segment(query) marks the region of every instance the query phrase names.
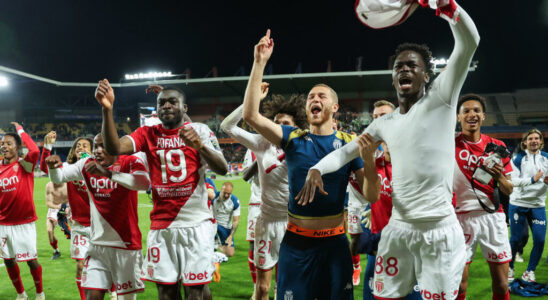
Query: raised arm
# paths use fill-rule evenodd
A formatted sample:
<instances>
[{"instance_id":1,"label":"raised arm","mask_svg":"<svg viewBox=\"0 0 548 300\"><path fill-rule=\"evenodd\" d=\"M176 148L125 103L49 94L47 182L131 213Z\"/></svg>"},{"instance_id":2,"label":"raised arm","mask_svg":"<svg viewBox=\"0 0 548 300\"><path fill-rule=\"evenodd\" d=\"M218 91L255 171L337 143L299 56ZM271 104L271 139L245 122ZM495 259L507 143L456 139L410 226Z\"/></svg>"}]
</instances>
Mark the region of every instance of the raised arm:
<instances>
[{"instance_id":1,"label":"raised arm","mask_svg":"<svg viewBox=\"0 0 548 300\"><path fill-rule=\"evenodd\" d=\"M259 113L259 107L261 96L261 84L265 67L273 51L274 43L272 38L270 38L270 30L267 30L266 34L254 48L254 62L246 90L244 100L243 119L258 132L269 141L275 145L280 146L283 136L283 132L281 126L268 119Z\"/></svg>"},{"instance_id":2,"label":"raised arm","mask_svg":"<svg viewBox=\"0 0 548 300\"><path fill-rule=\"evenodd\" d=\"M126 137L119 138L116 128L113 115L113 106L115 98L113 90L107 79L104 79L99 82L95 92L95 97L96 99L102 107L102 135L106 151L111 155L130 154L134 154L133 144L130 138Z\"/></svg>"},{"instance_id":3,"label":"raised arm","mask_svg":"<svg viewBox=\"0 0 548 300\"><path fill-rule=\"evenodd\" d=\"M480 38L476 27L473 21L466 11L459 6L455 12L458 16L459 20L454 24L450 23L450 27L454 37L455 41L454 49L450 56L445 70L441 72L439 76L436 80L439 85L439 93L442 101L450 105L455 106L457 102L459 94L466 78L471 60L479 44Z\"/></svg>"},{"instance_id":4,"label":"raised arm","mask_svg":"<svg viewBox=\"0 0 548 300\"><path fill-rule=\"evenodd\" d=\"M34 171L34 168L38 162L40 154L40 151L38 147L29 135L25 132L23 128L19 123L15 122L11 122L12 125L15 126L16 130L22 141L26 145L28 152L23 159L19 160L20 164L22 165L26 172L31 173Z\"/></svg>"},{"instance_id":5,"label":"raised arm","mask_svg":"<svg viewBox=\"0 0 548 300\"><path fill-rule=\"evenodd\" d=\"M46 174L48 174L48 170L46 162L45 159L51 155L51 151L56 140L56 133L55 131L51 131L45 136L44 141L44 147L43 147L41 156L40 161L40 170Z\"/></svg>"},{"instance_id":6,"label":"raised arm","mask_svg":"<svg viewBox=\"0 0 548 300\"><path fill-rule=\"evenodd\" d=\"M375 152L381 142L374 142L372 137L368 134L362 134L357 140L359 147L359 152L364 164L364 178L362 187L364 196L369 202L374 203L378 200L380 196L381 186L381 182L376 170Z\"/></svg>"}]
</instances>

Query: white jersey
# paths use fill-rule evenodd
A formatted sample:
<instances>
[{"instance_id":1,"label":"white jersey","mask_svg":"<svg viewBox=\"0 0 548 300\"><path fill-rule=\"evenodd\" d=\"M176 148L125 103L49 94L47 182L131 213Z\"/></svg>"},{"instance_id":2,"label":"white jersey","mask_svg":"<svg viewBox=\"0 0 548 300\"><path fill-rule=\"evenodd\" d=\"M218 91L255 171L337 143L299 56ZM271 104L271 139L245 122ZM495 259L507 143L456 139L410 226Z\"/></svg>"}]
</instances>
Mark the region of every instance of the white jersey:
<instances>
[{"instance_id":1,"label":"white jersey","mask_svg":"<svg viewBox=\"0 0 548 300\"><path fill-rule=\"evenodd\" d=\"M260 135L250 133L236 126L237 122L242 118L243 105L236 109L233 113L226 117L221 126L224 131L249 149L255 153L258 163L258 174L261 190L261 213L275 219L287 219L287 208L289 197L289 192L287 170L284 152Z\"/></svg>"},{"instance_id":2,"label":"white jersey","mask_svg":"<svg viewBox=\"0 0 548 300\"><path fill-rule=\"evenodd\" d=\"M256 173L254 176L252 176L249 180L250 185L251 183L251 194L249 202L249 204L254 205L260 204L261 202L261 187L260 183L259 178ZM243 166L244 169L248 168L252 165L256 158L254 153L253 153L251 149L248 148L245 155L244 159Z\"/></svg>"},{"instance_id":3,"label":"white jersey","mask_svg":"<svg viewBox=\"0 0 548 300\"><path fill-rule=\"evenodd\" d=\"M367 202L365 198L359 189L359 185L358 187L355 182L353 183L349 182L347 186L346 192L348 193L348 207L350 211L350 208L365 208L367 204ZM356 179L352 179L350 180L354 180Z\"/></svg>"},{"instance_id":4,"label":"white jersey","mask_svg":"<svg viewBox=\"0 0 548 300\"><path fill-rule=\"evenodd\" d=\"M537 154L532 154L526 150L518 153L512 161L512 166L513 170L511 174L511 180L514 186L519 188L519 195L510 198L510 203L514 205L531 208L545 207L546 197L548 189L548 185L544 183L542 176L537 182L533 182L533 178L540 169L545 175L548 174L548 153L541 151ZM515 193L516 189L515 187L512 195Z\"/></svg>"},{"instance_id":5,"label":"white jersey","mask_svg":"<svg viewBox=\"0 0 548 300\"><path fill-rule=\"evenodd\" d=\"M454 128L456 121L456 106L459 94L467 74L469 64L479 41L479 36L471 18L462 10L459 23L451 26L455 40L455 47L446 68L433 82L422 98L417 101L406 114L400 113L400 108L373 121L364 132L369 134L376 140L383 140L390 150L392 165L392 181L393 219L408 221L436 221L455 213L451 203L455 152ZM354 141L331 153L311 168L317 169L323 174L335 171L359 155L358 144Z\"/></svg>"},{"instance_id":6,"label":"white jersey","mask_svg":"<svg viewBox=\"0 0 548 300\"><path fill-rule=\"evenodd\" d=\"M230 195L230 199L222 199L221 193L217 192L215 197L212 201L212 207L214 216L218 223L220 225L231 230L233 221L233 217L240 216L240 203L238 198L232 194Z\"/></svg>"}]
</instances>

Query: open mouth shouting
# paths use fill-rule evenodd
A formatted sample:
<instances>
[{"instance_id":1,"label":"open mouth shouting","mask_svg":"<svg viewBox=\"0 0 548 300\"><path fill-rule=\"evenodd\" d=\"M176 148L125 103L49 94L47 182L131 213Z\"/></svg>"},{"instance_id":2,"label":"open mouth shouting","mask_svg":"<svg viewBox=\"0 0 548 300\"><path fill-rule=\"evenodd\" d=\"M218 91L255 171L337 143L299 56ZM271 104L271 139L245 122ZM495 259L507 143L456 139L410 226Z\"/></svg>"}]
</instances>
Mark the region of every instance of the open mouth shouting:
<instances>
[{"instance_id":1,"label":"open mouth shouting","mask_svg":"<svg viewBox=\"0 0 548 300\"><path fill-rule=\"evenodd\" d=\"M401 89L402 90L410 90L412 87L412 80L409 78L405 76L403 76L399 78L398 82Z\"/></svg>"},{"instance_id":2,"label":"open mouth shouting","mask_svg":"<svg viewBox=\"0 0 548 300\"><path fill-rule=\"evenodd\" d=\"M315 118L319 117L321 115L321 111L322 111L321 105L317 104L313 104L310 109L312 116Z\"/></svg>"}]
</instances>

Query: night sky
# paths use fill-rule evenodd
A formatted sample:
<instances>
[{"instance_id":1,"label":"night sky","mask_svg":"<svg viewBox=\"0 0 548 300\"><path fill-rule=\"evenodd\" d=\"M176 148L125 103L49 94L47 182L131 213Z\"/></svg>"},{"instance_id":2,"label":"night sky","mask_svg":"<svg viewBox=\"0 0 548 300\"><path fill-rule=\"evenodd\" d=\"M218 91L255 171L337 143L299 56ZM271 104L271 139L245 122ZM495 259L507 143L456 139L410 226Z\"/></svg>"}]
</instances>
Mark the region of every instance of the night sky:
<instances>
[{"instance_id":1,"label":"night sky","mask_svg":"<svg viewBox=\"0 0 548 300\"><path fill-rule=\"evenodd\" d=\"M428 43L436 57L448 57L453 47L453 40L447 22L435 16L433 10L420 8L403 24L389 29L375 30L364 27L354 15L354 1L85 1L21 1L2 1L0 12L0 64L9 67L58 80L93 82L105 76L117 83L125 74L153 70L180 73L190 67L193 78L204 77L213 66L218 66L219 76L233 76L242 65L248 76L252 61L252 47L269 27L276 44L271 61L275 74L294 73L300 61L303 65L303 72L324 72L329 59L333 63L333 71L353 71L357 56L364 56L363 70L386 69L388 55L392 54L396 45L402 42ZM548 0L509 1L463 0L459 2L473 18L480 32L481 42L474 59L479 61L479 68L474 78L480 79L467 85L477 92L508 92L521 88L548 87Z\"/></svg>"}]
</instances>

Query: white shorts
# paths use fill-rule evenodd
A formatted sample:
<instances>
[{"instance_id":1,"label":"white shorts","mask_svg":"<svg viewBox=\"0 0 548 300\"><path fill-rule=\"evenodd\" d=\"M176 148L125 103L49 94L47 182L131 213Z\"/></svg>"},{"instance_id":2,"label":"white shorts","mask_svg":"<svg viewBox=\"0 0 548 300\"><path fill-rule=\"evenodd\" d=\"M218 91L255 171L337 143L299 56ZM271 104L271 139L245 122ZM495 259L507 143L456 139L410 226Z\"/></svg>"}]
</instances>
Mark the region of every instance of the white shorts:
<instances>
[{"instance_id":1,"label":"white shorts","mask_svg":"<svg viewBox=\"0 0 548 300\"><path fill-rule=\"evenodd\" d=\"M365 205L361 206L349 206L348 209L348 214L347 218L348 226L348 233L351 235L358 235L362 233L361 220L361 215L365 209Z\"/></svg>"},{"instance_id":2,"label":"white shorts","mask_svg":"<svg viewBox=\"0 0 548 300\"><path fill-rule=\"evenodd\" d=\"M82 287L86 289L108 291L114 283L117 295L121 295L139 292L143 291L145 286L140 277L140 269L142 262L142 250L127 250L97 245L90 245L84 264L84 268L82 272Z\"/></svg>"},{"instance_id":3,"label":"white shorts","mask_svg":"<svg viewBox=\"0 0 548 300\"><path fill-rule=\"evenodd\" d=\"M86 227L82 225L76 221L74 221L71 231L71 236L72 238L70 251L71 253L71 258L77 260L83 260L86 258L86 254L90 245L90 227Z\"/></svg>"},{"instance_id":4,"label":"white shorts","mask_svg":"<svg viewBox=\"0 0 548 300\"><path fill-rule=\"evenodd\" d=\"M213 273L215 269L213 260L214 246L214 241L217 225L207 220L193 227L175 228L171 228L156 230L150 230L147 239L147 249L146 258L142 266L141 277L145 280L163 284L176 284L180 279L186 286L197 285L202 285L211 282Z\"/></svg>"},{"instance_id":5,"label":"white shorts","mask_svg":"<svg viewBox=\"0 0 548 300\"><path fill-rule=\"evenodd\" d=\"M18 262L28 261L37 259L36 240L36 233L35 222L18 225L0 225L0 258L7 259L14 259Z\"/></svg>"},{"instance_id":6,"label":"white shorts","mask_svg":"<svg viewBox=\"0 0 548 300\"><path fill-rule=\"evenodd\" d=\"M59 209L55 209L49 208L48 211L47 215L47 219L54 221L56 223L58 222L58 218L57 215L59 211Z\"/></svg>"},{"instance_id":7,"label":"white shorts","mask_svg":"<svg viewBox=\"0 0 548 300\"><path fill-rule=\"evenodd\" d=\"M255 238L255 225L258 217L260 213L260 204L251 204L248 206L247 225L246 236L246 240L249 242L254 242Z\"/></svg>"},{"instance_id":8,"label":"white shorts","mask_svg":"<svg viewBox=\"0 0 548 300\"><path fill-rule=\"evenodd\" d=\"M511 261L512 255L508 234L508 231L504 212L491 214L483 211L468 212L470 213L458 214L457 217L462 227L464 234L466 246L467 259L467 263L471 263L478 244L480 245L484 258L490 263L503 264Z\"/></svg>"},{"instance_id":9,"label":"white shorts","mask_svg":"<svg viewBox=\"0 0 548 300\"><path fill-rule=\"evenodd\" d=\"M255 230L254 259L255 266L262 271L269 271L278 263L280 245L285 234L287 226L287 216L285 220L279 220L271 219L262 214L257 219Z\"/></svg>"},{"instance_id":10,"label":"white shorts","mask_svg":"<svg viewBox=\"0 0 548 300\"><path fill-rule=\"evenodd\" d=\"M421 294L424 299L453 299L457 296L466 260L466 254L462 229L455 215L451 215L439 221L415 223L409 223L391 219L388 224L383 230L379 244L376 259L374 281L374 295L380 298L387 299L404 297L412 291L417 282L419 286Z\"/></svg>"}]
</instances>

